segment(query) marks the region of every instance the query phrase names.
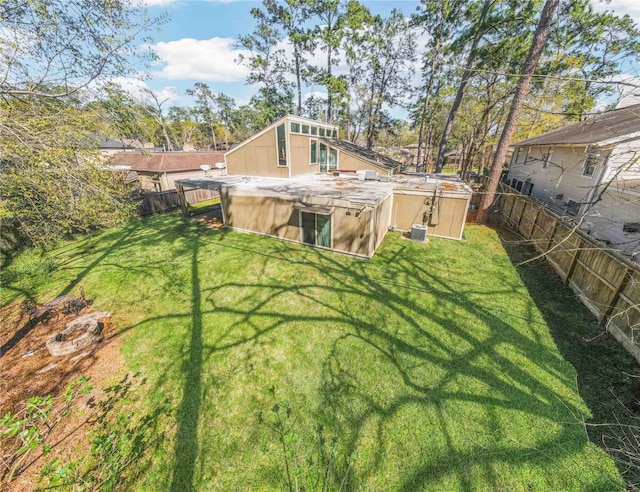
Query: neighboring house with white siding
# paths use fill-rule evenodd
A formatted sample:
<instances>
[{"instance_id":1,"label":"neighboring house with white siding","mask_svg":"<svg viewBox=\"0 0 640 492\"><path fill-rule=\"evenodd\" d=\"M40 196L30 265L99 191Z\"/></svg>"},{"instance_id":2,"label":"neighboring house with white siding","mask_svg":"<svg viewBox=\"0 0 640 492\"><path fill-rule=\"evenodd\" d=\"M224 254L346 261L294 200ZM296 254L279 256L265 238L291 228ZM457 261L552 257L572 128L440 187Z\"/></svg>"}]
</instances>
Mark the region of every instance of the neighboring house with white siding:
<instances>
[{"instance_id":1,"label":"neighboring house with white siding","mask_svg":"<svg viewBox=\"0 0 640 492\"><path fill-rule=\"evenodd\" d=\"M627 97L620 102L615 110L604 112L584 120L514 144L514 149L506 182L518 191L533 198L557 213L574 218L583 230L629 257L640 260L640 104L640 100Z\"/></svg>"}]
</instances>

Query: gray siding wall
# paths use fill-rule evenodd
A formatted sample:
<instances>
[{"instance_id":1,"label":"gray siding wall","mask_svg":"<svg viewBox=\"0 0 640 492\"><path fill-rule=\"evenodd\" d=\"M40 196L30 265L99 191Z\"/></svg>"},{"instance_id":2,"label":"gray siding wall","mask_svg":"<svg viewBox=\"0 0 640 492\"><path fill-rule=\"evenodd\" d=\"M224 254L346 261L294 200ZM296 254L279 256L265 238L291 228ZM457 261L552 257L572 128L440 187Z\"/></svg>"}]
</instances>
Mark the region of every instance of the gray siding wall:
<instances>
[{"instance_id":1,"label":"gray siding wall","mask_svg":"<svg viewBox=\"0 0 640 492\"><path fill-rule=\"evenodd\" d=\"M518 162L516 162L517 150L514 154L508 177L509 184L513 178L523 181L529 180L533 185L531 196L538 201L558 212L564 213L566 203L570 200L577 202L583 202L588 201L593 192L598 179L603 169L603 162L608 158L608 152L602 152L591 176L584 176L583 172L586 158L586 146L555 146L545 168L544 164L545 156L549 151L549 146L529 147L526 159L522 158L522 152ZM527 153L527 147L523 151Z\"/></svg>"}]
</instances>

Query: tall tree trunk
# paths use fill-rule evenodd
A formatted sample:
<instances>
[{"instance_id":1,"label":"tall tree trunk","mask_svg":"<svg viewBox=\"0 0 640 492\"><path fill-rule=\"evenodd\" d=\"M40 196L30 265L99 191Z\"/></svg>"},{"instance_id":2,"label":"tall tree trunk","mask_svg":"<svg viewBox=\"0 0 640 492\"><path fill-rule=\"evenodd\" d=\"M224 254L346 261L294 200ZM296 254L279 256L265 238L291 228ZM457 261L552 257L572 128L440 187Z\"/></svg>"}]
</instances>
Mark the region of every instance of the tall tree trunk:
<instances>
[{"instance_id":1,"label":"tall tree trunk","mask_svg":"<svg viewBox=\"0 0 640 492\"><path fill-rule=\"evenodd\" d=\"M213 150L215 151L219 150L217 148L217 143L215 133L215 129L213 123L211 123L210 126L212 139L213 145Z\"/></svg>"},{"instance_id":2,"label":"tall tree trunk","mask_svg":"<svg viewBox=\"0 0 640 492\"><path fill-rule=\"evenodd\" d=\"M525 99L528 94L533 73L537 66L538 62L550 35L550 26L553 15L558 6L560 0L546 0L536 31L517 86L509 113L495 152L486 188L482 198L476 219L478 223L484 223L486 219L488 210L493 203L505 160L508 147L517 124L518 117Z\"/></svg>"},{"instance_id":3,"label":"tall tree trunk","mask_svg":"<svg viewBox=\"0 0 640 492\"><path fill-rule=\"evenodd\" d=\"M420 173L420 165L421 153L423 143L424 135L424 125L426 116L425 115L425 107L423 106L421 113L420 125L418 135L418 145L417 154L415 162L416 166L415 171Z\"/></svg>"},{"instance_id":4,"label":"tall tree trunk","mask_svg":"<svg viewBox=\"0 0 640 492\"><path fill-rule=\"evenodd\" d=\"M327 109L326 122L331 124L332 100L332 92L330 88L332 84L331 77L332 79L332 47L328 46L327 55L327 102Z\"/></svg>"},{"instance_id":5,"label":"tall tree trunk","mask_svg":"<svg viewBox=\"0 0 640 492\"><path fill-rule=\"evenodd\" d=\"M458 88L452 107L449 113L445 127L439 144L437 158L435 168L436 173L441 172L443 165L448 141L453 125L454 120L462 100L466 86L472 74L472 68L474 64L478 45L484 33L484 25L485 19L494 0L485 0L478 24L478 29L473 39L467 59L461 81Z\"/></svg>"},{"instance_id":6,"label":"tall tree trunk","mask_svg":"<svg viewBox=\"0 0 640 492\"><path fill-rule=\"evenodd\" d=\"M422 148L422 141L425 116L430 103L431 95L433 84L436 61L439 55L440 45L440 41L438 41L432 53L431 60L431 64L429 76L427 83L424 104L422 109L421 118L419 138L418 153L416 160L416 172L419 172L419 166ZM427 158L425 158L425 173L427 166Z\"/></svg>"},{"instance_id":7,"label":"tall tree trunk","mask_svg":"<svg viewBox=\"0 0 640 492\"><path fill-rule=\"evenodd\" d=\"M300 116L302 115L302 101L301 80L300 55L297 48L295 48L294 51L295 68L296 74L297 101L297 115Z\"/></svg>"},{"instance_id":8,"label":"tall tree trunk","mask_svg":"<svg viewBox=\"0 0 640 492\"><path fill-rule=\"evenodd\" d=\"M430 160L433 148L433 126L429 125L427 132L427 138L425 148L425 154L423 163L424 167L424 171L425 173L429 171L429 160Z\"/></svg>"}]
</instances>

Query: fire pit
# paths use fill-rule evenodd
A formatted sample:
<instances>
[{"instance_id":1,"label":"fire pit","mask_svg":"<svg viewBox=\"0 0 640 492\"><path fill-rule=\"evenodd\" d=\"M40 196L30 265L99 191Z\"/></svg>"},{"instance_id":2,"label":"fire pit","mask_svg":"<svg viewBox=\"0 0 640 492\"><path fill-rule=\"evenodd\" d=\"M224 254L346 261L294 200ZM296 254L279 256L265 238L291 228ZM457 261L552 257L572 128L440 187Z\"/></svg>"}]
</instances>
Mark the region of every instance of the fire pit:
<instances>
[{"instance_id":1,"label":"fire pit","mask_svg":"<svg viewBox=\"0 0 640 492\"><path fill-rule=\"evenodd\" d=\"M104 326L102 319L110 317L111 312L94 312L89 314L81 316L68 323L63 331L52 336L46 341L46 346L51 355L56 356L61 356L78 351L96 342L97 341Z\"/></svg>"}]
</instances>

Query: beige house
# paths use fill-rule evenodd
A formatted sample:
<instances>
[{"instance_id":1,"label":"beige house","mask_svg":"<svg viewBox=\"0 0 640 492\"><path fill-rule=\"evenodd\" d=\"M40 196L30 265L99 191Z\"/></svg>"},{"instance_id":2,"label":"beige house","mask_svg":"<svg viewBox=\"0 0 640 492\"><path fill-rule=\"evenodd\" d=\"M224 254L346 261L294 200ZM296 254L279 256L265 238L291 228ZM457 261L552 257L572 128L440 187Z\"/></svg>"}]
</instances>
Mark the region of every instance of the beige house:
<instances>
[{"instance_id":1,"label":"beige house","mask_svg":"<svg viewBox=\"0 0 640 492\"><path fill-rule=\"evenodd\" d=\"M606 243L623 254L636 259L640 256L640 104L630 98L625 101L633 105L619 104L617 109L605 112L590 118L514 144L514 149L506 182L518 191L535 199L557 213L574 219L580 227L594 237Z\"/></svg>"},{"instance_id":2,"label":"beige house","mask_svg":"<svg viewBox=\"0 0 640 492\"><path fill-rule=\"evenodd\" d=\"M361 179L363 175L344 174L338 175L309 174L288 178L225 176L181 180L176 183L179 195L191 189L208 189L220 192L223 221L226 226L235 230L254 233L368 258L372 256L388 230L410 231L417 225L426 230L426 236L462 240L467 211L472 191L462 180L423 175L407 176L399 175L381 179Z\"/></svg>"},{"instance_id":3,"label":"beige house","mask_svg":"<svg viewBox=\"0 0 640 492\"><path fill-rule=\"evenodd\" d=\"M231 175L240 175L285 178L313 173L326 173L370 170L382 175L396 174L400 168L400 163L382 155L349 142L338 139L338 127L295 116L290 115L282 118L252 137L225 153L227 173Z\"/></svg>"},{"instance_id":4,"label":"beige house","mask_svg":"<svg viewBox=\"0 0 640 492\"><path fill-rule=\"evenodd\" d=\"M472 190L456 176L432 175L399 175L400 163L375 152L338 139L338 127L294 116L286 116L225 154L226 175L176 180L176 187L186 210L185 193L193 189L209 189L220 193L222 216L225 226L239 231L250 232L367 258L373 255L389 229L404 231L423 231L426 235L461 240Z\"/></svg>"}]
</instances>

